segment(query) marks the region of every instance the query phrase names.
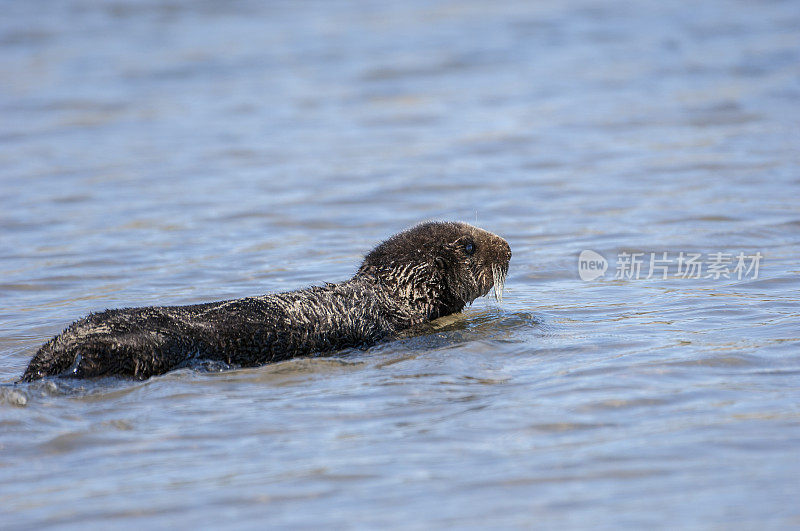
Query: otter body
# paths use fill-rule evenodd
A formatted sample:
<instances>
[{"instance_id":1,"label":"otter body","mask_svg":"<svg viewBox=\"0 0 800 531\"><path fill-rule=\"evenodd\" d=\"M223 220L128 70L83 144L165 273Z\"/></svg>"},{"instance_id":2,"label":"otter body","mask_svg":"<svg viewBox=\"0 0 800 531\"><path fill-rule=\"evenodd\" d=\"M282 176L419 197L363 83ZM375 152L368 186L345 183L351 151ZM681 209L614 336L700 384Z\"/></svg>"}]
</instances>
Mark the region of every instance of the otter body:
<instances>
[{"instance_id":1,"label":"otter body","mask_svg":"<svg viewBox=\"0 0 800 531\"><path fill-rule=\"evenodd\" d=\"M463 223L433 222L416 226L385 241L368 254L355 276L344 282L283 293L186 306L152 307L106 310L77 321L41 347L22 376L24 382L48 376L86 377L119 376L143 379L203 360L220 361L233 366L251 367L305 355L335 351L350 347L365 347L405 329L461 310L478 297L502 288L511 254L508 244L499 236Z\"/></svg>"}]
</instances>

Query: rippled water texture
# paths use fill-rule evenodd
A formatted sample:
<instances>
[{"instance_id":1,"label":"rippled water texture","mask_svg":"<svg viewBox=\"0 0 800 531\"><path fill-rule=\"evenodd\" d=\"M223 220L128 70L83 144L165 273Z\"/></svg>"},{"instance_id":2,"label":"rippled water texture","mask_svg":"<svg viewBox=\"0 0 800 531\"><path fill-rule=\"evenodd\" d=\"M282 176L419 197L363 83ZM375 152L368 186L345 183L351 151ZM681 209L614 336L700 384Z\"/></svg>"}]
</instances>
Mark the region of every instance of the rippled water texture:
<instances>
[{"instance_id":1,"label":"rippled water texture","mask_svg":"<svg viewBox=\"0 0 800 531\"><path fill-rule=\"evenodd\" d=\"M800 526L800 279L800 10L796 1L328 2L8 0L0 3L0 510L3 528L241 525L428 528L441 527L787 528ZM470 221L506 237L514 252L503 302L483 298L462 314L444 319L431 331L360 351L224 373L179 371L140 383L114 380L14 384L39 344L88 312L123 306L194 303L278 291L347 278L374 243L414 223L431 218ZM622 253L762 253L758 278L682 278L678 275L615 279ZM580 281L577 257L582 250L593 250L610 261L604 278Z\"/></svg>"}]
</instances>

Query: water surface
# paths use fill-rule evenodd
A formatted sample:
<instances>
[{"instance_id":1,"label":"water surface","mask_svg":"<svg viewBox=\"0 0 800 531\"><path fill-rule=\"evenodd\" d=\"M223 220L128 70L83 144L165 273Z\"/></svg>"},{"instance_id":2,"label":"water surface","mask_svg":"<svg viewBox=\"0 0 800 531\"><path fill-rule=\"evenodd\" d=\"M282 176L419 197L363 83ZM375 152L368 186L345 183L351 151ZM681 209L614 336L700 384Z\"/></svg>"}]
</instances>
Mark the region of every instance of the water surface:
<instances>
[{"instance_id":1,"label":"water surface","mask_svg":"<svg viewBox=\"0 0 800 531\"><path fill-rule=\"evenodd\" d=\"M800 13L796 2L421 2L189 2L63 0L49 3L2 1L0 41L0 507L4 527L272 526L522 528L783 528L800 526L800 300L800 149ZM143 382L113 381L14 383L39 345L81 315L111 307L192 303L274 292L348 278L373 244L425 218L474 222L507 238L514 252L503 304L482 298L460 315L440 320L432 332L326 358L300 359L261 368L218 373L179 371ZM622 253L763 254L758 278L619 278L617 257ZM580 281L577 256L589 248L610 260L603 279Z\"/></svg>"}]
</instances>

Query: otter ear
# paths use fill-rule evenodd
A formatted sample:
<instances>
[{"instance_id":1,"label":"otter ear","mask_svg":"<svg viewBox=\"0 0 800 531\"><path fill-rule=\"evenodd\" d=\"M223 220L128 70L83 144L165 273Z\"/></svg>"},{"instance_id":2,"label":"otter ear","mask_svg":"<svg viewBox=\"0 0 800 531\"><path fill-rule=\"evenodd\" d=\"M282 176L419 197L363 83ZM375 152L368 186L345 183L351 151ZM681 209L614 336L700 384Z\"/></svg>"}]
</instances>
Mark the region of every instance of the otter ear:
<instances>
[{"instance_id":1,"label":"otter ear","mask_svg":"<svg viewBox=\"0 0 800 531\"><path fill-rule=\"evenodd\" d=\"M457 242L443 244L440 248L439 251L434 259L434 264L439 271L444 272L451 268L454 260L457 260Z\"/></svg>"}]
</instances>

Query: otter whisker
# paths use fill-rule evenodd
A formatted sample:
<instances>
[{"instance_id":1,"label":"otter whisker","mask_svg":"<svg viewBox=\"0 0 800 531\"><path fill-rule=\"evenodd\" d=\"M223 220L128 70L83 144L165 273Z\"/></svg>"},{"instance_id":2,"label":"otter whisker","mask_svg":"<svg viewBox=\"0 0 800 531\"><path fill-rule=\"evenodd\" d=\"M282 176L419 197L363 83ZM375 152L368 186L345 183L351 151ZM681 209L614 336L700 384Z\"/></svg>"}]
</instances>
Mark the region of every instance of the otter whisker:
<instances>
[{"instance_id":1,"label":"otter whisker","mask_svg":"<svg viewBox=\"0 0 800 531\"><path fill-rule=\"evenodd\" d=\"M504 284L506 275L499 265L493 264L492 267L493 284L494 296L497 302L502 302L503 298Z\"/></svg>"}]
</instances>

